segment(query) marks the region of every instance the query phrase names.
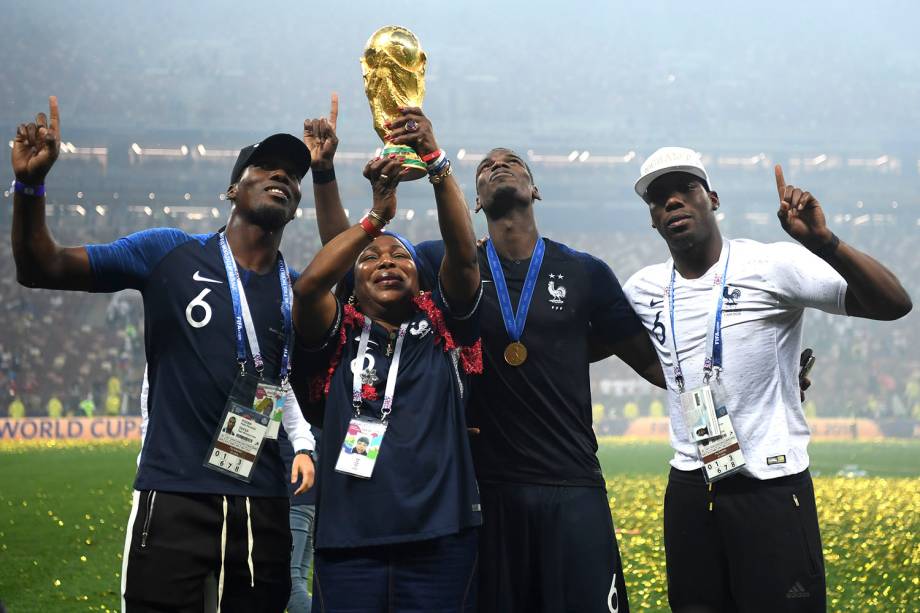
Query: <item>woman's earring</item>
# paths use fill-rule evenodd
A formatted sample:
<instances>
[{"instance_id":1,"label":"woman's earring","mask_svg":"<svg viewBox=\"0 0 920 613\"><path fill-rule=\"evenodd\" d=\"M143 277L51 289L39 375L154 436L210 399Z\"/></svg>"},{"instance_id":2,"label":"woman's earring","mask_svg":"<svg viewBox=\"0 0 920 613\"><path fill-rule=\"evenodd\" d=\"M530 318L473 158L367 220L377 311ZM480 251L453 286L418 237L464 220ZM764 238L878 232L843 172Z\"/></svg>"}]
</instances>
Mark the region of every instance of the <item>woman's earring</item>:
<instances>
[{"instance_id":1,"label":"woman's earring","mask_svg":"<svg viewBox=\"0 0 920 613\"><path fill-rule=\"evenodd\" d=\"M354 294L352 294L348 297L347 304L354 306L357 302L356 298Z\"/></svg>"}]
</instances>

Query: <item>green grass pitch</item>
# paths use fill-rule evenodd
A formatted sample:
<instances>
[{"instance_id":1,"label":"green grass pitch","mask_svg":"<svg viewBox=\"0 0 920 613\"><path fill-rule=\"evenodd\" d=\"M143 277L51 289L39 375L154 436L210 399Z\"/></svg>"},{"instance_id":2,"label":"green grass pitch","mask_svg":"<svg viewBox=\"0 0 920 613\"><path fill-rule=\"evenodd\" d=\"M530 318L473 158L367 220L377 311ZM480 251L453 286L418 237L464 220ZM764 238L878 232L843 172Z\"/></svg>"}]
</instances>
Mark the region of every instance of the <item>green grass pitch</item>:
<instances>
[{"instance_id":1,"label":"green grass pitch","mask_svg":"<svg viewBox=\"0 0 920 613\"><path fill-rule=\"evenodd\" d=\"M125 525L128 515L137 444L117 443L58 448L0 448L0 597L10 613L56 611L120 611L120 578ZM920 441L873 443L813 443L810 448L821 517L828 582L828 602L831 611L909 611L920 599L916 568L920 565L920 477ZM665 443L604 440L598 453L608 481L612 512L618 529L631 606L634 610L667 611L661 531L661 503L670 454ZM836 477L843 468L865 477Z\"/></svg>"}]
</instances>

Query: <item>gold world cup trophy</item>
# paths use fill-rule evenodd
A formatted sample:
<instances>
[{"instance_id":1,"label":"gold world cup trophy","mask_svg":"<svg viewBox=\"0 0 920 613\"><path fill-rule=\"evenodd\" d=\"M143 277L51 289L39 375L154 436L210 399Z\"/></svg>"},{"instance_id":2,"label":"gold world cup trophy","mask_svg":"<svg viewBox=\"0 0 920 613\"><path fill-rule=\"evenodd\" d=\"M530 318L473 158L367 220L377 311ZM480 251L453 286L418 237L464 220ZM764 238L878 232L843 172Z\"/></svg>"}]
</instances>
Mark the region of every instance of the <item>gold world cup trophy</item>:
<instances>
[{"instance_id":1,"label":"gold world cup trophy","mask_svg":"<svg viewBox=\"0 0 920 613\"><path fill-rule=\"evenodd\" d=\"M387 142L385 138L387 130L383 124L399 115L399 108L408 106L421 107L425 92L424 80L427 58L416 35L406 28L399 26L385 26L373 33L367 42L361 61L365 90L370 105L375 130L385 144L381 155L385 157L394 154L405 157L403 167L409 170L403 181L418 179L427 174L427 165L411 147Z\"/></svg>"}]
</instances>

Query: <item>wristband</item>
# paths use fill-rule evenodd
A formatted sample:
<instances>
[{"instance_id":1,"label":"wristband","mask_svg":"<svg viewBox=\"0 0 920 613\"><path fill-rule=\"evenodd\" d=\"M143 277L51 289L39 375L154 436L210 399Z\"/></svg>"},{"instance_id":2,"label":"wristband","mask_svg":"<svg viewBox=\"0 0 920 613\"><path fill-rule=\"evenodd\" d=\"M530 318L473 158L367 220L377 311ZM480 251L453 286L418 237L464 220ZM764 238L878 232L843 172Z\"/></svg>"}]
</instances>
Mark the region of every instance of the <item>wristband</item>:
<instances>
[{"instance_id":1,"label":"wristband","mask_svg":"<svg viewBox=\"0 0 920 613\"><path fill-rule=\"evenodd\" d=\"M372 222L370 217L366 215L366 216L361 219L360 225L369 237L374 238L379 237L382 233L382 227L379 228Z\"/></svg>"},{"instance_id":2,"label":"wristband","mask_svg":"<svg viewBox=\"0 0 920 613\"><path fill-rule=\"evenodd\" d=\"M312 170L312 180L315 185L326 184L335 181L336 179L334 168L330 168L326 170Z\"/></svg>"},{"instance_id":3,"label":"wristband","mask_svg":"<svg viewBox=\"0 0 920 613\"><path fill-rule=\"evenodd\" d=\"M830 241L824 245L814 250L813 253L822 259L826 259L835 254L840 244L840 239L832 232Z\"/></svg>"},{"instance_id":4,"label":"wristband","mask_svg":"<svg viewBox=\"0 0 920 613\"><path fill-rule=\"evenodd\" d=\"M34 197L41 197L45 195L45 187L43 183L36 186L25 184L17 180L13 180L12 187L14 192Z\"/></svg>"},{"instance_id":5,"label":"wristband","mask_svg":"<svg viewBox=\"0 0 920 613\"><path fill-rule=\"evenodd\" d=\"M442 151L439 149L428 154L421 156L421 160L427 164L436 159L441 155L442 155Z\"/></svg>"}]
</instances>

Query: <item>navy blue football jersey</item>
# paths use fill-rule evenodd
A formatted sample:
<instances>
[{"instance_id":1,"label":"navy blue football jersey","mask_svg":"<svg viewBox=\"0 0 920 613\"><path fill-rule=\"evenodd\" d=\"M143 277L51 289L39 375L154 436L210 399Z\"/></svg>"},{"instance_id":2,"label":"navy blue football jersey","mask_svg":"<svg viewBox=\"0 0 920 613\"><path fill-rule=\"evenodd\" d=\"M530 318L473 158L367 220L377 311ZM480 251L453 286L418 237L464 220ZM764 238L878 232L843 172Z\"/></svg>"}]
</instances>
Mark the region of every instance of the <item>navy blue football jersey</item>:
<instances>
[{"instance_id":1,"label":"navy blue football jersey","mask_svg":"<svg viewBox=\"0 0 920 613\"><path fill-rule=\"evenodd\" d=\"M545 251L521 341L529 351L525 363L514 367L505 362L504 350L511 341L506 331L484 245L479 247L480 272L484 288L480 312L484 367L482 376L473 379L469 413L469 425L480 428L480 434L471 439L478 480L559 485L604 485L604 478L596 455L597 443L592 424L589 366L589 342L592 337L614 342L645 332L629 304L611 268L597 258L545 238ZM513 309L516 311L531 259L515 261L500 258ZM425 269L436 270L444 254L443 241L429 241L415 246L420 260L426 261Z\"/></svg>"},{"instance_id":2,"label":"navy blue football jersey","mask_svg":"<svg viewBox=\"0 0 920 613\"><path fill-rule=\"evenodd\" d=\"M149 384L149 422L134 489L229 495L287 497L287 481L277 441L266 440L249 484L203 466L238 371L235 328L231 296L216 234L191 235L177 229L160 228L142 231L103 245L87 245L95 292L111 292L130 288L140 291L144 301L145 343ZM281 287L276 266L264 276L239 268L265 364L265 375L277 379L283 342L283 322L281 312ZM248 370L254 372L249 349Z\"/></svg>"}]
</instances>

